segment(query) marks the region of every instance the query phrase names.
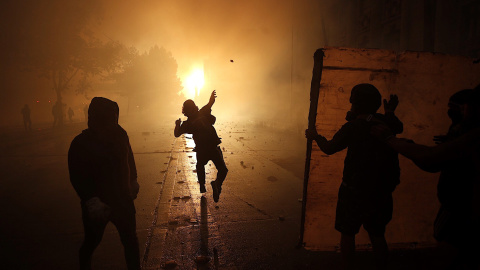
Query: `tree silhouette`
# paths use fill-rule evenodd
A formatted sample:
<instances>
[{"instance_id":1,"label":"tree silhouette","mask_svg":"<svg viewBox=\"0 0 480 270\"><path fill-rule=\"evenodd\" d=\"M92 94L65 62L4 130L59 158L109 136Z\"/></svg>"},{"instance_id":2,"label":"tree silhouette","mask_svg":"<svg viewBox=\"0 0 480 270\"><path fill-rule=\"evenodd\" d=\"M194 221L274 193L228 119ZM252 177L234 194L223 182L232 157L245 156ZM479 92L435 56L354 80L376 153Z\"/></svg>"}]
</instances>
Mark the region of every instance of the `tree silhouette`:
<instances>
[{"instance_id":1,"label":"tree silhouette","mask_svg":"<svg viewBox=\"0 0 480 270\"><path fill-rule=\"evenodd\" d=\"M6 10L16 15L5 14L4 18L8 18L9 24L3 24L1 29L4 36L3 48L9 50L9 55L5 60L9 66L20 66L23 71L32 71L51 81L52 87L56 94L57 102L62 103L62 93L71 88L73 84L77 84L76 93L83 93L91 87L90 80L95 77L104 76L118 67L120 60L119 55L122 48L120 42L110 41L105 42L97 38L92 30L100 20L102 11L99 1L87 0L53 0L51 1L8 1L2 5ZM63 115L59 115L59 122L63 124Z\"/></svg>"},{"instance_id":2,"label":"tree silhouette","mask_svg":"<svg viewBox=\"0 0 480 270\"><path fill-rule=\"evenodd\" d=\"M177 63L172 54L162 47L154 46L147 52L140 54L136 49L132 48L129 51L129 55L123 58L126 62L120 72L115 73L114 77L118 90L129 98L129 103L135 107L146 110L153 110L157 113L166 113L178 107L178 103L180 98L179 93L182 88L180 79L177 76Z\"/></svg>"}]
</instances>

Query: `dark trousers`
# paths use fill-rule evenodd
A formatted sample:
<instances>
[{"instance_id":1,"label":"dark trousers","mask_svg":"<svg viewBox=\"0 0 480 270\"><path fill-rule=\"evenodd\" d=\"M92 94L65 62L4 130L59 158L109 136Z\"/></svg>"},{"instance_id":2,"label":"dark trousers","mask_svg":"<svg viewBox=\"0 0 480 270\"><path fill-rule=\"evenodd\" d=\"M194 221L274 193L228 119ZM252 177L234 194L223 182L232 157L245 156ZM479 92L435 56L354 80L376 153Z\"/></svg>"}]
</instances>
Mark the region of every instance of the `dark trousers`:
<instances>
[{"instance_id":1,"label":"dark trousers","mask_svg":"<svg viewBox=\"0 0 480 270\"><path fill-rule=\"evenodd\" d=\"M120 211L113 211L109 219L116 227L119 233L121 241L124 247L124 252L128 270L140 270L140 260L138 240L136 233L136 228L135 211ZM88 215L87 210L82 205L82 215L85 237L79 252L80 270L86 270L91 269L91 258L94 251L101 241L104 233L105 228L108 222L100 222L91 220Z\"/></svg>"},{"instance_id":2,"label":"dark trousers","mask_svg":"<svg viewBox=\"0 0 480 270\"><path fill-rule=\"evenodd\" d=\"M216 177L217 185L221 186L225 180L228 170L224 161L223 156L222 150L218 147L214 147L207 149L201 149L197 150L197 162L196 166L198 179L199 183L204 185L206 180L205 169L205 165L211 160L214 164L218 172Z\"/></svg>"}]
</instances>

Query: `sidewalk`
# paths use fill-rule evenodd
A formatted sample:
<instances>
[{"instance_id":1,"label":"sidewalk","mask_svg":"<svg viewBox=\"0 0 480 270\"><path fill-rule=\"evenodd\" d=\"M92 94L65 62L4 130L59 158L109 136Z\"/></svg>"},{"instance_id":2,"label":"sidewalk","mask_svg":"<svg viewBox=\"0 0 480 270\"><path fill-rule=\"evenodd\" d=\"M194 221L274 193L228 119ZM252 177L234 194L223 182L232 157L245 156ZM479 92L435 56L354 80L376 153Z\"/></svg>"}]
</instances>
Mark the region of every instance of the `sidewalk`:
<instances>
[{"instance_id":1,"label":"sidewalk","mask_svg":"<svg viewBox=\"0 0 480 270\"><path fill-rule=\"evenodd\" d=\"M167 171L164 177L161 191L155 209L152 225L149 229L143 263L143 269L160 269L164 267L172 267L177 265L178 269L192 269L197 268L196 261L206 269L218 267L218 248L221 248L218 242L218 228L209 211L207 204L214 204L210 193L206 194L208 198L203 196L199 193L197 179L195 172L195 153L192 151L193 147L188 145L184 137L180 137L175 141L173 150L170 157Z\"/></svg>"},{"instance_id":2,"label":"sidewalk","mask_svg":"<svg viewBox=\"0 0 480 270\"><path fill-rule=\"evenodd\" d=\"M236 146L225 142L224 158L230 171L227 177L219 203L213 202L210 182L217 173L213 165L207 165L207 192L204 196L200 195L195 170L195 154L192 140L180 137L176 139L155 208L152 224L149 229L143 261L143 269L160 269L171 266L182 269L276 269L272 266L284 260L288 254L296 245L299 227L301 205L298 200L302 187L295 181L291 181L294 176L274 163L254 155L248 151L242 152L243 143Z\"/></svg>"}]
</instances>

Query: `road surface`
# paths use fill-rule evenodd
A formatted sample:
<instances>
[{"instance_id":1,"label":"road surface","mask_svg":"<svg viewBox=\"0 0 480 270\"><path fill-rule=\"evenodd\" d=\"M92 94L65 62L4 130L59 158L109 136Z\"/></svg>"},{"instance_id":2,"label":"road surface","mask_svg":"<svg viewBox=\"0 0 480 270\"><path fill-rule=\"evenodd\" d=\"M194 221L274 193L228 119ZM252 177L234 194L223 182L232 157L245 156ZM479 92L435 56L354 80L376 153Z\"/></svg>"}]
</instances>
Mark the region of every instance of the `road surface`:
<instances>
[{"instance_id":1,"label":"road surface","mask_svg":"<svg viewBox=\"0 0 480 270\"><path fill-rule=\"evenodd\" d=\"M340 257L337 252L312 252L297 248L300 221L305 142L300 131L285 130L248 123L217 123L217 130L223 140L222 149L229 172L219 202L213 202L211 188L209 184L204 197L199 193L195 169L195 155L190 135L174 138L173 133L174 122L160 123L146 128L132 121L122 124L129 134L137 165L140 193L135 203L137 210L137 231L140 243L143 269L161 269L171 267L175 269L338 269ZM79 200L69 181L67 163L67 153L70 141L86 127L85 123L74 123L54 130L46 126L26 134L20 127L0 128L0 216L3 220L0 224L0 269L77 269L77 253L83 237ZM101 244L95 252L93 262L95 269L126 269L121 244L114 226L109 224ZM392 269L425 269L439 266L439 258L449 253L433 250L403 250L392 252ZM371 252L358 252L359 270L371 262ZM207 183L214 179L216 171L210 162L207 166ZM338 185L338 181L332 181L331 185Z\"/></svg>"}]
</instances>

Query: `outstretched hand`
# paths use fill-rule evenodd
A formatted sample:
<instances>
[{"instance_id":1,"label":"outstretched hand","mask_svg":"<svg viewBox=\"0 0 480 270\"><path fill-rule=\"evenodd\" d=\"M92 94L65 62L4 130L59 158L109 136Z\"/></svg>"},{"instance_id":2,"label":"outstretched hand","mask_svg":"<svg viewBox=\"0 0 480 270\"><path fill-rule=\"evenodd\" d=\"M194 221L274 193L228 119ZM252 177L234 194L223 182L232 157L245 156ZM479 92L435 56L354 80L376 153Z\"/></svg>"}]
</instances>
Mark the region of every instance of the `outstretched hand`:
<instances>
[{"instance_id":1,"label":"outstretched hand","mask_svg":"<svg viewBox=\"0 0 480 270\"><path fill-rule=\"evenodd\" d=\"M388 102L387 101L385 98L383 101L385 113L390 112L394 112L399 103L398 96L396 95L390 95L390 98Z\"/></svg>"},{"instance_id":2,"label":"outstretched hand","mask_svg":"<svg viewBox=\"0 0 480 270\"><path fill-rule=\"evenodd\" d=\"M213 90L210 97L209 104L213 105L217 96L216 95L216 90Z\"/></svg>"},{"instance_id":3,"label":"outstretched hand","mask_svg":"<svg viewBox=\"0 0 480 270\"><path fill-rule=\"evenodd\" d=\"M178 127L180 125L182 121L181 122L181 118L180 118L176 120L175 123Z\"/></svg>"}]
</instances>

